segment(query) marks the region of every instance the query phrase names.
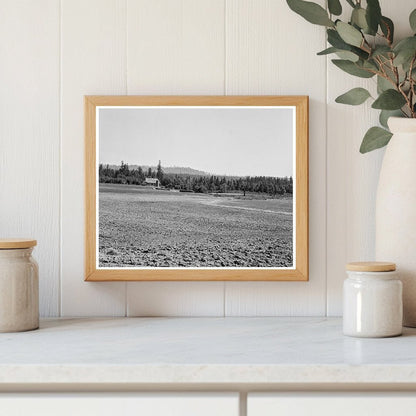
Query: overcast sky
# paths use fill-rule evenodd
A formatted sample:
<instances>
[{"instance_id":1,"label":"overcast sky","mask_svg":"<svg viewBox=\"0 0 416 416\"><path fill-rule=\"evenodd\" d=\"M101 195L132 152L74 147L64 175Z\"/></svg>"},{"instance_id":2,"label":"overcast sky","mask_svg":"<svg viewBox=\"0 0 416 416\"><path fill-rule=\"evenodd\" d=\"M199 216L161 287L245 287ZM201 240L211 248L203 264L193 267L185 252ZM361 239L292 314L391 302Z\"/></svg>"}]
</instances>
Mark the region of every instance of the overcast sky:
<instances>
[{"instance_id":1,"label":"overcast sky","mask_svg":"<svg viewBox=\"0 0 416 416\"><path fill-rule=\"evenodd\" d=\"M159 159L164 167L172 166L189 167L218 175L255 176L293 176L293 110L286 108L239 108L233 107L223 108L117 108L100 108L99 113L99 163L119 165L122 160L128 164L157 166Z\"/></svg>"}]
</instances>

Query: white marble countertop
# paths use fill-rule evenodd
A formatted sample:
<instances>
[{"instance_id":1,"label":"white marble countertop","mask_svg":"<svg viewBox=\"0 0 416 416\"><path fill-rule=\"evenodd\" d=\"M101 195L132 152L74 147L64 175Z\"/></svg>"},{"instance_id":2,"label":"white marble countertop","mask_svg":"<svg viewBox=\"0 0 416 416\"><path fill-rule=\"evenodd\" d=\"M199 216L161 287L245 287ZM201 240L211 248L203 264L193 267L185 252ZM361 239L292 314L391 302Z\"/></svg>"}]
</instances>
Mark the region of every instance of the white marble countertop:
<instances>
[{"instance_id":1,"label":"white marble countertop","mask_svg":"<svg viewBox=\"0 0 416 416\"><path fill-rule=\"evenodd\" d=\"M42 320L40 330L24 333L0 334L0 387L26 385L76 384L124 386L137 385L152 387L211 386L264 386L361 385L416 385L416 329L405 328L403 337L381 339L363 339L344 337L341 333L341 319L313 318L111 318L105 319L60 319Z\"/></svg>"}]
</instances>

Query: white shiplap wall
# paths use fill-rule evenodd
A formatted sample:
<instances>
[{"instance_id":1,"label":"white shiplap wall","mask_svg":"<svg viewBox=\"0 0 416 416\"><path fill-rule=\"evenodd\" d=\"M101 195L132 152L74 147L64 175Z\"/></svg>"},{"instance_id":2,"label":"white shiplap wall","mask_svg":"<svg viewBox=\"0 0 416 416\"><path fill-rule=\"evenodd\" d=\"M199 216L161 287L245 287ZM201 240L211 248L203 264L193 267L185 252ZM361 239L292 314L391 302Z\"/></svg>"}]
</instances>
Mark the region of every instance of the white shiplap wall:
<instances>
[{"instance_id":1,"label":"white shiplap wall","mask_svg":"<svg viewBox=\"0 0 416 416\"><path fill-rule=\"evenodd\" d=\"M127 93L133 95L205 95L224 94L225 71L224 30L225 23L224 10L224 0L197 1L193 0L128 0L127 5L128 10L127 29L128 49L127 53L128 77ZM173 315L190 316L195 315L222 316L224 308L224 282L134 282L127 284L127 311L129 315ZM135 43L134 39L144 39Z\"/></svg>"},{"instance_id":2,"label":"white shiplap wall","mask_svg":"<svg viewBox=\"0 0 416 416\"><path fill-rule=\"evenodd\" d=\"M325 102L326 80L326 60L316 56L316 50L325 49L325 35L319 28L304 24L286 5L286 1L266 0L226 0L226 95L250 94L257 95L267 94L284 95L306 94L310 96L310 277L309 283L291 282L226 282L225 314L234 316L243 315L325 315L326 280L325 233L326 192L325 187L326 166ZM298 53L302 45L302 53Z\"/></svg>"},{"instance_id":3,"label":"white shiplap wall","mask_svg":"<svg viewBox=\"0 0 416 416\"><path fill-rule=\"evenodd\" d=\"M334 100L339 95L354 87L361 86L368 88L376 96L376 80L361 80L343 73L331 64L328 68L327 81L328 85L327 108L327 208L327 248L328 315L338 315L342 314L342 285L344 277L344 265L346 261L374 260L375 216L375 198L379 172L384 153L382 149L363 155L358 152L363 135L378 120L378 112L373 110L367 105L353 107L335 104ZM398 0L394 1L380 0L383 13L394 21L396 39L411 35L408 16L416 6L415 0Z\"/></svg>"},{"instance_id":4,"label":"white shiplap wall","mask_svg":"<svg viewBox=\"0 0 416 416\"><path fill-rule=\"evenodd\" d=\"M125 282L89 284L83 282L84 264L84 159L83 95L125 94L127 82L126 51L126 17L127 9L125 0L68 0L61 2L60 20L61 24L61 156L62 160L61 179L61 219L62 223L61 234L62 271L61 282L61 311L64 316L113 315L125 315Z\"/></svg>"},{"instance_id":5,"label":"white shiplap wall","mask_svg":"<svg viewBox=\"0 0 416 416\"><path fill-rule=\"evenodd\" d=\"M372 258L374 237L374 197L383 151L364 156L358 154L360 139L375 116L367 107L351 108L334 104L335 97L357 83L355 79L341 73L314 53L326 47L324 31L305 22L289 10L284 0L36 0L0 0L0 58L0 234L4 236L33 236L40 241L35 253L41 268L41 312L43 316L134 315L209 315L336 315L341 313L341 285L344 278L343 266L347 260ZM310 97L310 281L306 283L175 282L99 283L83 282L84 259L83 96L88 94L306 94ZM398 34L407 34L407 18L414 5L414 0L385 1L381 2L386 15L393 16Z\"/></svg>"},{"instance_id":6,"label":"white shiplap wall","mask_svg":"<svg viewBox=\"0 0 416 416\"><path fill-rule=\"evenodd\" d=\"M53 0L24 1L0 0L0 180L0 236L35 237L40 245L35 254L41 270L40 291L40 300L43 315L55 315L59 312L60 282L60 68L60 36L59 1Z\"/></svg>"}]
</instances>

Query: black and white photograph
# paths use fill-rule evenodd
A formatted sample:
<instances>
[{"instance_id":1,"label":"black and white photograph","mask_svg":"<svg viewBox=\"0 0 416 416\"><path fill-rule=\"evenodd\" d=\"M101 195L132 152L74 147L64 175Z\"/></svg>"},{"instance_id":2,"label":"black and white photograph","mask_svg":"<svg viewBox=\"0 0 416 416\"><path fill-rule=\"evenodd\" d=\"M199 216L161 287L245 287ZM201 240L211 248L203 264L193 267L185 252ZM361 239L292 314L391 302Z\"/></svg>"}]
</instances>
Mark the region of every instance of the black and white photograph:
<instances>
[{"instance_id":1,"label":"black and white photograph","mask_svg":"<svg viewBox=\"0 0 416 416\"><path fill-rule=\"evenodd\" d=\"M199 107L195 106L113 107L97 107L97 268L295 268L294 212L295 154L295 108L280 106L235 106Z\"/></svg>"}]
</instances>

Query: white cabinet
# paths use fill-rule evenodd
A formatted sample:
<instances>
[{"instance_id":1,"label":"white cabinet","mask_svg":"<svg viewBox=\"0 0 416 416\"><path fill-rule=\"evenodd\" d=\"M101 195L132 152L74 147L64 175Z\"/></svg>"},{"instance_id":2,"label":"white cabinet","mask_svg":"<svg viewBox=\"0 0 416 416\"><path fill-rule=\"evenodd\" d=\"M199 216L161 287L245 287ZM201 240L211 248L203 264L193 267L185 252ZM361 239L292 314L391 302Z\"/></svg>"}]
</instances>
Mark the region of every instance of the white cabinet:
<instances>
[{"instance_id":1,"label":"white cabinet","mask_svg":"<svg viewBox=\"0 0 416 416\"><path fill-rule=\"evenodd\" d=\"M196 416L239 416L239 401L238 394L224 393L147 393L75 393L71 394L61 393L30 393L20 394L16 393L10 394L0 394L0 415L15 416L75 416Z\"/></svg>"},{"instance_id":2,"label":"white cabinet","mask_svg":"<svg viewBox=\"0 0 416 416\"><path fill-rule=\"evenodd\" d=\"M390 393L386 392L374 393L345 393L331 392L323 393L319 392L313 393L257 393L248 395L247 408L247 416L335 416L372 416L411 415L415 414L416 404L416 393Z\"/></svg>"}]
</instances>

